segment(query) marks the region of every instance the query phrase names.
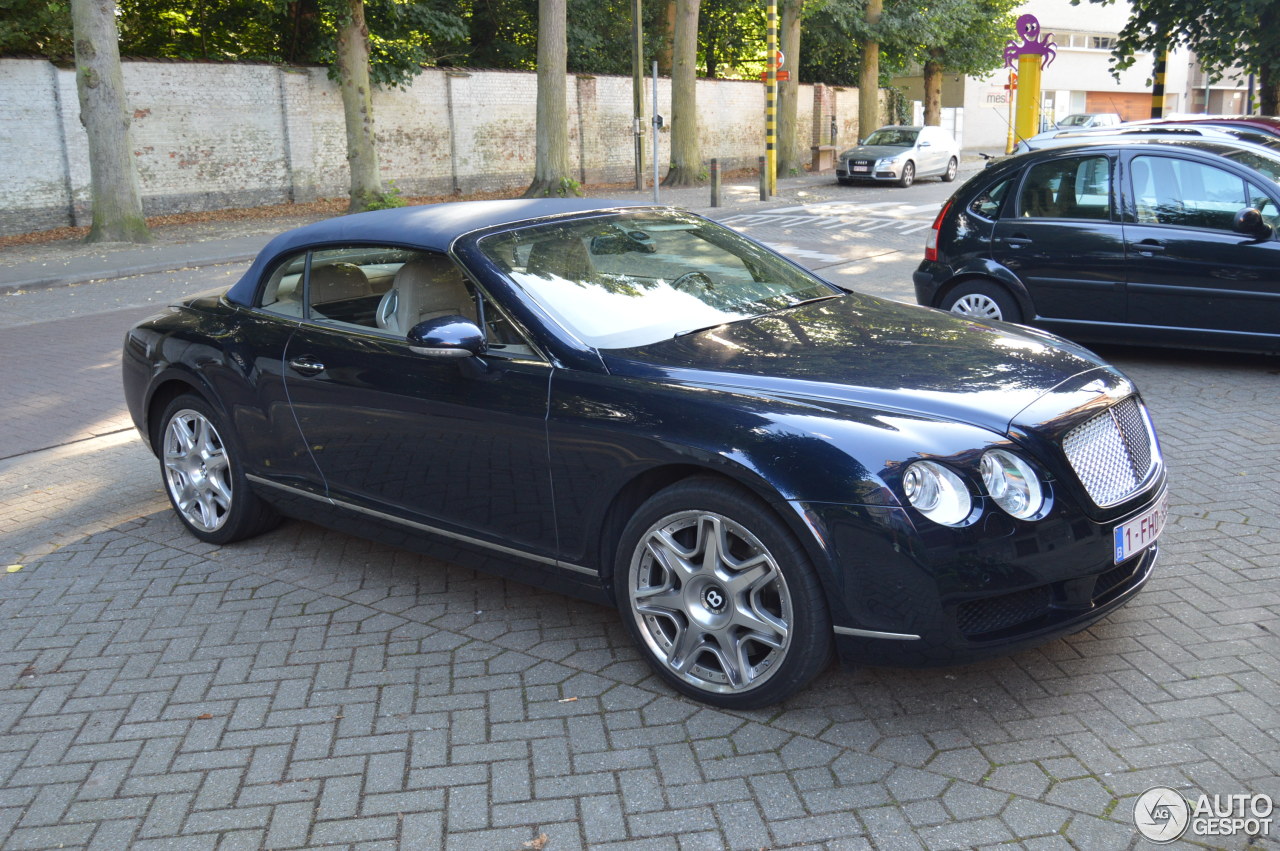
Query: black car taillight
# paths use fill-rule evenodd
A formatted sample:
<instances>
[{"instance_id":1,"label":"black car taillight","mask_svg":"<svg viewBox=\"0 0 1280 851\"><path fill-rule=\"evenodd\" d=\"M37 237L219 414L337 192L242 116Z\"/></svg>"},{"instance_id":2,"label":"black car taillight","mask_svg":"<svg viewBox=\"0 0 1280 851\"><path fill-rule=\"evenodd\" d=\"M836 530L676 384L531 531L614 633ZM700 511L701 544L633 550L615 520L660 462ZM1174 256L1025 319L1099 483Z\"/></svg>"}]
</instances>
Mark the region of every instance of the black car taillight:
<instances>
[{"instance_id":1,"label":"black car taillight","mask_svg":"<svg viewBox=\"0 0 1280 851\"><path fill-rule=\"evenodd\" d=\"M942 221L946 216L953 201L949 199L942 207L933 224L926 241L925 252L925 260L930 261L938 261L938 250L939 233Z\"/></svg>"}]
</instances>

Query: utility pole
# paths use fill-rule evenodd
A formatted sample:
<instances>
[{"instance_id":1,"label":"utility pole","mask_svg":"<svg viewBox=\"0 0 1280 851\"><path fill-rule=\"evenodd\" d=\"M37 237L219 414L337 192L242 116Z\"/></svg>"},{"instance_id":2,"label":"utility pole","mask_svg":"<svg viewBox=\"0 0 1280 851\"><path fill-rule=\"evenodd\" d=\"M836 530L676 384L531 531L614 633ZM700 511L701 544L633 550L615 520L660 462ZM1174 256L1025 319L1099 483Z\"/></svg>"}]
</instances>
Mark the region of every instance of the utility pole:
<instances>
[{"instance_id":1,"label":"utility pole","mask_svg":"<svg viewBox=\"0 0 1280 851\"><path fill-rule=\"evenodd\" d=\"M776 144L776 122L778 57L777 8L776 0L767 0L767 61L766 84L766 156L765 160L766 176L763 184L770 196L776 195L777 189L776 178L777 155Z\"/></svg>"},{"instance_id":2,"label":"utility pole","mask_svg":"<svg viewBox=\"0 0 1280 851\"><path fill-rule=\"evenodd\" d=\"M644 189L644 136L643 105L644 89L642 24L641 7L642 0L632 0L633 25L632 29L633 49L632 74L633 80L633 128L635 155L635 189L639 191Z\"/></svg>"}]
</instances>

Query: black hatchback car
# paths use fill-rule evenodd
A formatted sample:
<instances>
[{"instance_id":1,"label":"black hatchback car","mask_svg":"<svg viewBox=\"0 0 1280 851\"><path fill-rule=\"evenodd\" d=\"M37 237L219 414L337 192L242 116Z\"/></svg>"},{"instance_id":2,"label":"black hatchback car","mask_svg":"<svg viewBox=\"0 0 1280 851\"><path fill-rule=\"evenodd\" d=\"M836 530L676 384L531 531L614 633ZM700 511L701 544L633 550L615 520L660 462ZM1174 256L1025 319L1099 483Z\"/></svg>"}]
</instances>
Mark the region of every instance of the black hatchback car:
<instances>
[{"instance_id":1,"label":"black hatchback car","mask_svg":"<svg viewBox=\"0 0 1280 851\"><path fill-rule=\"evenodd\" d=\"M999 162L970 179L946 203L936 219L914 281L918 303L971 317L1034 324L1076 340L1276 352L1280 347L1280 246L1275 233L1280 220L1280 157L1254 147L1196 140L1163 143L1107 141L1032 152Z\"/></svg>"}]
</instances>

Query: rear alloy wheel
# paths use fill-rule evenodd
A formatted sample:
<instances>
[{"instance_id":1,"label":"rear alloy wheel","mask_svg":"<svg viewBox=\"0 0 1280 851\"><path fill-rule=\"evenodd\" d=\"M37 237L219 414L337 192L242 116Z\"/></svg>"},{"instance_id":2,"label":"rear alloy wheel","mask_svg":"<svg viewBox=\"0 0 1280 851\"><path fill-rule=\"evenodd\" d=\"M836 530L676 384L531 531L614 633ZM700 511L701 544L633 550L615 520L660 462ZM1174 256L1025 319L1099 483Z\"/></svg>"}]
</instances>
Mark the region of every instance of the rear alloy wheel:
<instances>
[{"instance_id":1,"label":"rear alloy wheel","mask_svg":"<svg viewBox=\"0 0 1280 851\"><path fill-rule=\"evenodd\" d=\"M951 182L955 180L958 172L958 161L956 157L952 157L949 161L947 168L941 178L942 182Z\"/></svg>"},{"instance_id":2,"label":"rear alloy wheel","mask_svg":"<svg viewBox=\"0 0 1280 851\"><path fill-rule=\"evenodd\" d=\"M160 438L160 458L163 478L171 504L184 525L198 538L209 543L227 543L255 535L275 525L279 519L278 515L252 492L219 426L217 415L203 399L187 394L171 402L163 414Z\"/></svg>"},{"instance_id":3,"label":"rear alloy wheel","mask_svg":"<svg viewBox=\"0 0 1280 851\"><path fill-rule=\"evenodd\" d=\"M915 167L913 162L909 161L904 164L899 181L899 185L903 188L909 187L914 183L915 177Z\"/></svg>"},{"instance_id":4,"label":"rear alloy wheel","mask_svg":"<svg viewBox=\"0 0 1280 851\"><path fill-rule=\"evenodd\" d=\"M979 280L962 282L952 290L939 306L943 309L958 315L976 319L1000 321L1017 323L1022 321L1022 313L1012 296L1005 288L995 283Z\"/></svg>"},{"instance_id":5,"label":"rear alloy wheel","mask_svg":"<svg viewBox=\"0 0 1280 851\"><path fill-rule=\"evenodd\" d=\"M745 709L776 703L797 691L824 667L831 653L831 628L821 587L803 549L769 509L733 485L713 479L689 479L655 495L641 507L624 531L615 572L615 593L627 625L649 663L664 680L686 695L721 707Z\"/></svg>"}]
</instances>

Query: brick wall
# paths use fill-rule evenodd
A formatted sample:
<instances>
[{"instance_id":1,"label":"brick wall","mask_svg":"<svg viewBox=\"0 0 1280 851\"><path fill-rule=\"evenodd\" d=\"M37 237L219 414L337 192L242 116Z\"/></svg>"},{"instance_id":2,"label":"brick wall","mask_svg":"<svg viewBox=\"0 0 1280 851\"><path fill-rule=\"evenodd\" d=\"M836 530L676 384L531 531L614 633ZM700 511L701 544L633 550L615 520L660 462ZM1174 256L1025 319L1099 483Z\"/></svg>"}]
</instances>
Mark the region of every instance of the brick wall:
<instances>
[{"instance_id":1,"label":"brick wall","mask_svg":"<svg viewBox=\"0 0 1280 851\"><path fill-rule=\"evenodd\" d=\"M123 68L132 119L133 140L146 211L150 215L346 196L348 184L343 114L338 87L321 68L130 61ZM403 89L381 89L374 95L381 173L407 195L519 191L530 182L534 169L536 74L523 72L427 69ZM88 222L89 178L86 135L80 123L74 74L42 60L0 59L0 235ZM570 135L570 162L576 178L585 183L631 183L634 178L634 138L632 134L632 82L629 77L572 75L566 80ZM754 167L764 147L764 88L754 81L698 81L699 129L703 157L720 159L724 169ZM857 121L856 90L833 90L839 122ZM814 127L813 86L803 85L799 101L799 128ZM670 80L658 80L658 111L670 120ZM659 133L660 175L669 163L669 132ZM652 140L645 125L645 175L652 174ZM652 110L651 80L646 80L645 113ZM818 140L800 139L802 151Z\"/></svg>"}]
</instances>

